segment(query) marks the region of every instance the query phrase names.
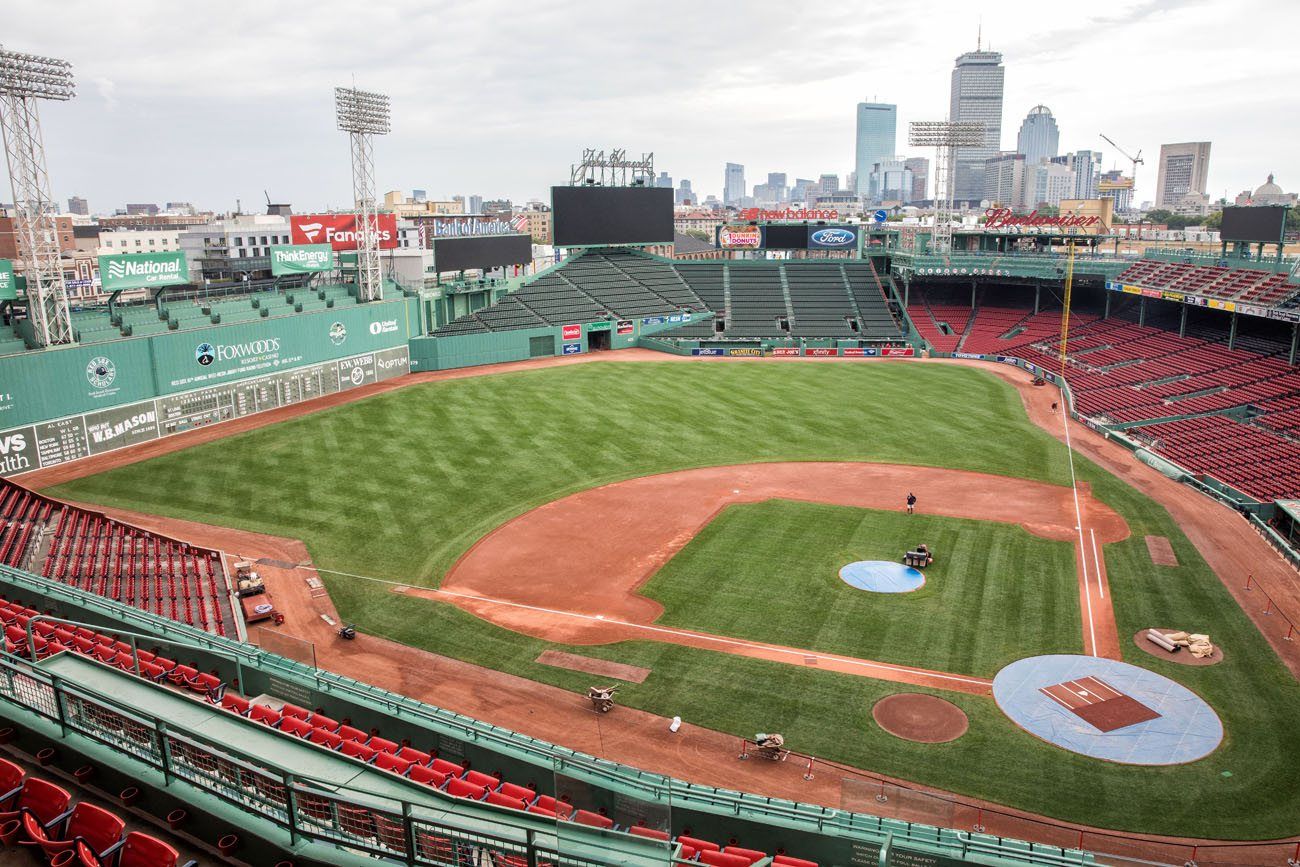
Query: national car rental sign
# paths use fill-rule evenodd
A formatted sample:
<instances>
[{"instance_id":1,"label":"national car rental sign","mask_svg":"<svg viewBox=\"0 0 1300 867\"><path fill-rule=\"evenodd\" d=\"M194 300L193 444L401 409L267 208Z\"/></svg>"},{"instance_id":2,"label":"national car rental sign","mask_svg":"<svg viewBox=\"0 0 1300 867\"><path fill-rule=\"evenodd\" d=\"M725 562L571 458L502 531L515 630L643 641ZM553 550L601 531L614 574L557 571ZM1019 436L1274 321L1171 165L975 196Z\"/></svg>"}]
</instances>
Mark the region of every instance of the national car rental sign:
<instances>
[{"instance_id":1,"label":"national car rental sign","mask_svg":"<svg viewBox=\"0 0 1300 867\"><path fill-rule=\"evenodd\" d=\"M315 214L311 215L295 215L290 217L292 240L295 245L329 244L334 251L348 251L357 249L359 236L358 216L354 214ZM396 216L392 214L378 214L375 219L374 228L378 235L378 248L383 249L395 249L400 245L396 224Z\"/></svg>"}]
</instances>

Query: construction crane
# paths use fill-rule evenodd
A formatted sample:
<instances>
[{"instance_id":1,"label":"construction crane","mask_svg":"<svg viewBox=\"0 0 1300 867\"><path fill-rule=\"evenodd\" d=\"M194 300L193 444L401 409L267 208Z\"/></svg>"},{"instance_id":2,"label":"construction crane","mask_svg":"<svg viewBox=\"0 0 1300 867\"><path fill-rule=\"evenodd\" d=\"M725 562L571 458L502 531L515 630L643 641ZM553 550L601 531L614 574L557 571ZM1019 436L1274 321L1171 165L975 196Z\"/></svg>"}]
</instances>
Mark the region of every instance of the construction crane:
<instances>
[{"instance_id":1,"label":"construction crane","mask_svg":"<svg viewBox=\"0 0 1300 867\"><path fill-rule=\"evenodd\" d=\"M1144 164L1142 157L1142 152L1140 148L1135 156L1128 153L1109 137L1104 134L1099 133L1100 137L1112 146L1123 156L1131 162L1131 176L1136 182L1136 167L1140 164Z\"/></svg>"}]
</instances>

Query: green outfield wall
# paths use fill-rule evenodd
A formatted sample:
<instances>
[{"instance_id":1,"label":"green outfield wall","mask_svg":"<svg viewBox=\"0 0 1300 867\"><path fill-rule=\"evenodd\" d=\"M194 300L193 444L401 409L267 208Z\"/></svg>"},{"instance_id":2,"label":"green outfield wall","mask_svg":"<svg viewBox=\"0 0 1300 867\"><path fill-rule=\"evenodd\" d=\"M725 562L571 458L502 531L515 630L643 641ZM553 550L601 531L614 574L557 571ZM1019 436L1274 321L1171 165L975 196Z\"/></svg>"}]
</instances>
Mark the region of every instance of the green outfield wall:
<instances>
[{"instance_id":1,"label":"green outfield wall","mask_svg":"<svg viewBox=\"0 0 1300 867\"><path fill-rule=\"evenodd\" d=\"M383 380L409 372L408 340L419 330L418 300L404 298L291 316L0 357L0 476L19 474Z\"/></svg>"}]
</instances>

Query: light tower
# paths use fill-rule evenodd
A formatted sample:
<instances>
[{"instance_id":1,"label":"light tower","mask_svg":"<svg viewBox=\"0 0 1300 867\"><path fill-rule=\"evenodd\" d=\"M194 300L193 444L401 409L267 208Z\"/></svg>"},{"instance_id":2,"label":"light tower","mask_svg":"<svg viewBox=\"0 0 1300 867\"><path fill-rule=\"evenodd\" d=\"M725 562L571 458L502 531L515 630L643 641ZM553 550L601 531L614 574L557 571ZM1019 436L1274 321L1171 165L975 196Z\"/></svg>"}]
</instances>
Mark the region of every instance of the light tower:
<instances>
[{"instance_id":1,"label":"light tower","mask_svg":"<svg viewBox=\"0 0 1300 867\"><path fill-rule=\"evenodd\" d=\"M911 122L909 132L909 144L914 147L935 147L935 226L931 241L932 250L946 254L951 250L952 232L951 221L953 208L955 151L959 147L984 146L985 124L981 122L934 121L930 122Z\"/></svg>"},{"instance_id":2,"label":"light tower","mask_svg":"<svg viewBox=\"0 0 1300 867\"><path fill-rule=\"evenodd\" d=\"M387 134L390 130L390 108L388 95L353 88L335 88L337 127L349 133L354 196L357 213L357 257L360 301L369 301L382 299L382 279L379 252L379 228L377 224L376 193L373 150L373 136Z\"/></svg>"},{"instance_id":3,"label":"light tower","mask_svg":"<svg viewBox=\"0 0 1300 867\"><path fill-rule=\"evenodd\" d=\"M28 313L39 346L70 344L74 338L60 259L55 204L52 197L38 113L38 99L66 101L76 95L70 62L6 50L0 45L0 126L14 202L16 239L22 248L27 285Z\"/></svg>"}]
</instances>

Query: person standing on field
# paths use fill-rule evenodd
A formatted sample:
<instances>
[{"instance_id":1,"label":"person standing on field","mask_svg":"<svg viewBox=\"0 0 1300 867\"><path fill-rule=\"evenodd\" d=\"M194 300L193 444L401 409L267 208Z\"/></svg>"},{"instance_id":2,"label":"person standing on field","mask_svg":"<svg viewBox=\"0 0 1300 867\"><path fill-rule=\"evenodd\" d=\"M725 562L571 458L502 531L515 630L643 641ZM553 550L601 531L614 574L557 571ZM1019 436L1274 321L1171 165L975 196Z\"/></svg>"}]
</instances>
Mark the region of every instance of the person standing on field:
<instances>
[{"instance_id":1,"label":"person standing on field","mask_svg":"<svg viewBox=\"0 0 1300 867\"><path fill-rule=\"evenodd\" d=\"M906 499L907 514L914 514L915 505L917 500L915 493L909 492Z\"/></svg>"}]
</instances>

